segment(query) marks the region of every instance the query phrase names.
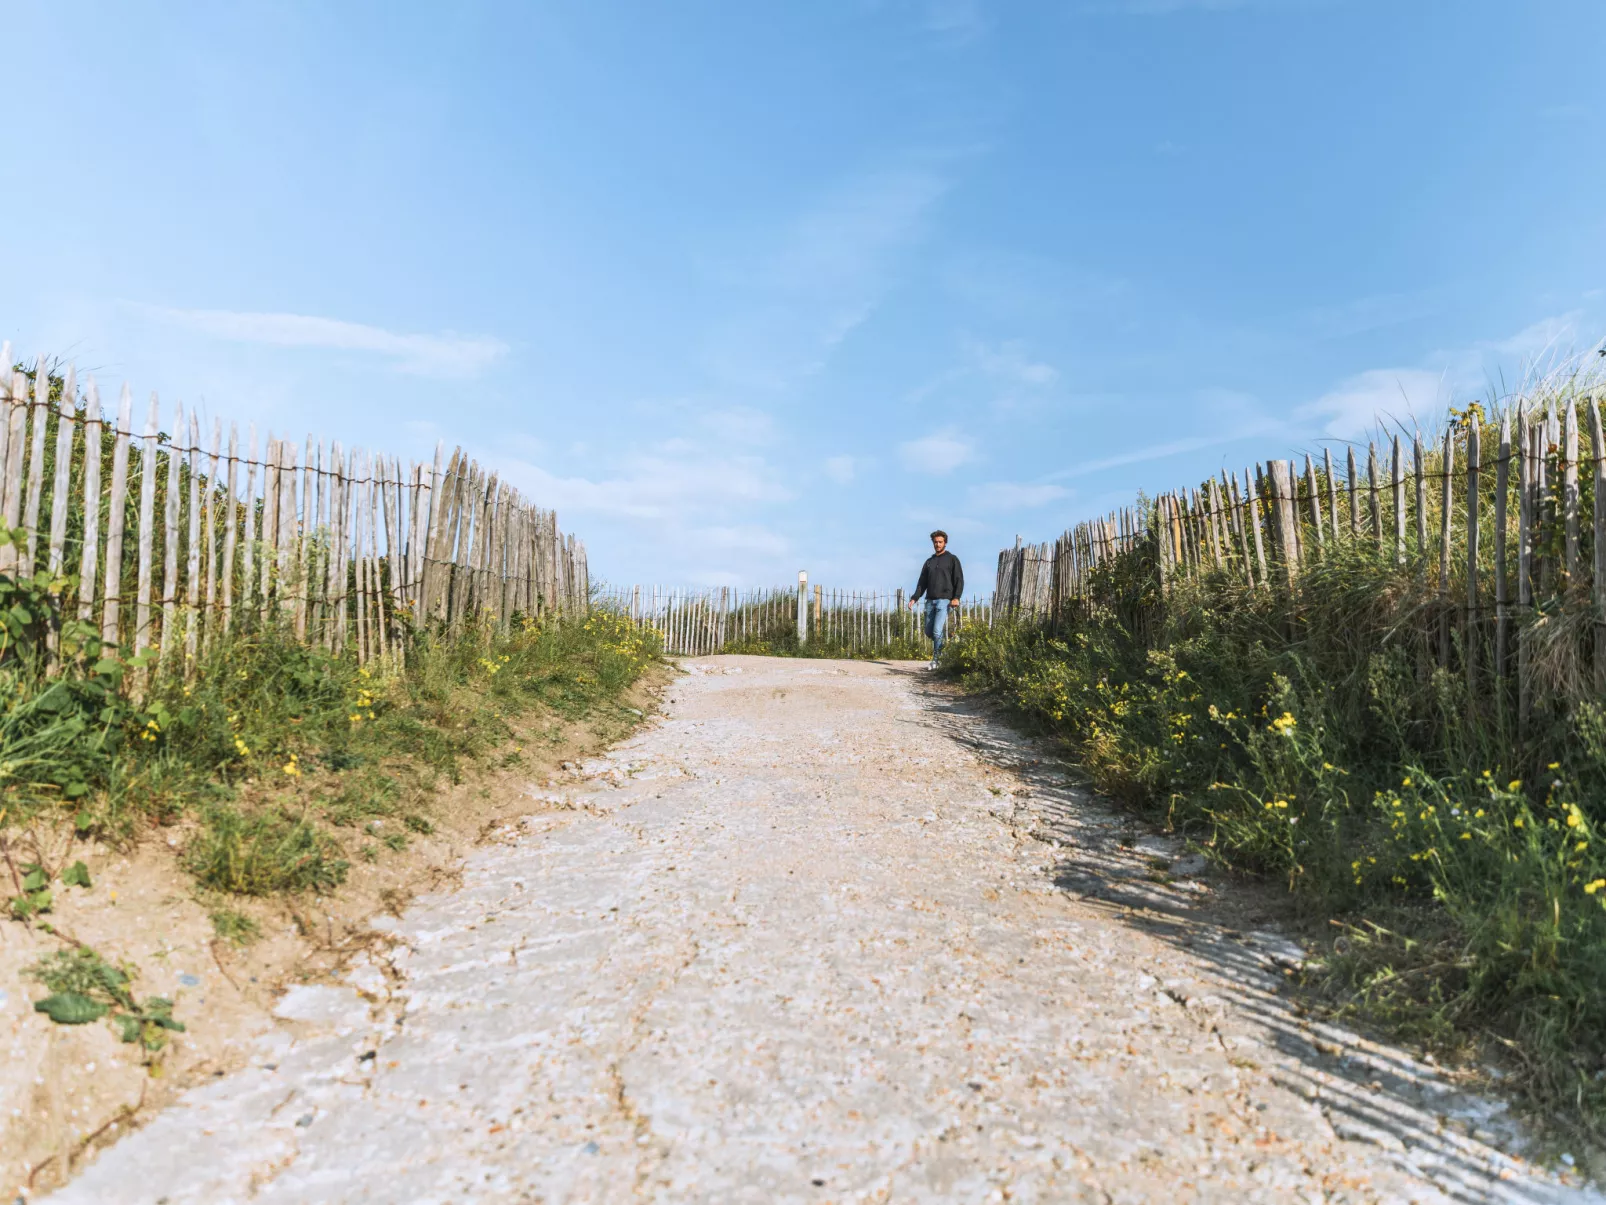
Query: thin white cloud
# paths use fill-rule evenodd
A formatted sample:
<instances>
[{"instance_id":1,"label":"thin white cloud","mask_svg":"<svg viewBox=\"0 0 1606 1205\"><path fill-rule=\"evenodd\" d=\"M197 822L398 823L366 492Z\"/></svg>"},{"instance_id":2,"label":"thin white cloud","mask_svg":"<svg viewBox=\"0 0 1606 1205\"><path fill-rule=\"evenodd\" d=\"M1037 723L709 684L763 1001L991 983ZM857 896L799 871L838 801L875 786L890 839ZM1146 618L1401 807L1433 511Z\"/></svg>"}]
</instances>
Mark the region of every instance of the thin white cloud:
<instances>
[{"instance_id":1,"label":"thin white cloud","mask_svg":"<svg viewBox=\"0 0 1606 1205\"><path fill-rule=\"evenodd\" d=\"M968 338L964 342L965 351L977 369L986 375L1002 379L1014 384L1036 387L1050 385L1059 378L1058 370L1048 363L1030 359L1021 340L1007 340L994 345Z\"/></svg>"},{"instance_id":2,"label":"thin white cloud","mask_svg":"<svg viewBox=\"0 0 1606 1205\"><path fill-rule=\"evenodd\" d=\"M856 477L857 465L854 457L849 455L839 455L827 459L823 464L823 470L830 479L842 485L848 484Z\"/></svg>"},{"instance_id":3,"label":"thin white cloud","mask_svg":"<svg viewBox=\"0 0 1606 1205\"><path fill-rule=\"evenodd\" d=\"M218 339L265 345L368 353L392 359L402 371L430 376L475 375L509 352L507 344L491 336L445 333L438 335L397 333L374 326L336 319L284 313L245 312L140 306L137 310L151 319Z\"/></svg>"},{"instance_id":4,"label":"thin white cloud","mask_svg":"<svg viewBox=\"0 0 1606 1205\"><path fill-rule=\"evenodd\" d=\"M1425 290L1416 292L1368 295L1339 304L1314 308L1299 316L1298 326L1320 338L1343 338L1379 329L1385 329L1430 316L1443 308L1443 297L1435 291Z\"/></svg>"},{"instance_id":5,"label":"thin white cloud","mask_svg":"<svg viewBox=\"0 0 1606 1205\"><path fill-rule=\"evenodd\" d=\"M1068 496L1070 491L1056 484L1030 484L1003 482L996 482L971 487L968 492L971 505L978 510L991 511L1019 510L1037 507Z\"/></svg>"},{"instance_id":6,"label":"thin white cloud","mask_svg":"<svg viewBox=\"0 0 1606 1205\"><path fill-rule=\"evenodd\" d=\"M1314 417L1323 421L1323 434L1340 439L1353 439L1381 423L1421 419L1431 421L1449 400L1445 373L1416 368L1370 370L1352 377L1299 411L1300 417Z\"/></svg>"},{"instance_id":7,"label":"thin white cloud","mask_svg":"<svg viewBox=\"0 0 1606 1205\"><path fill-rule=\"evenodd\" d=\"M624 459L615 471L600 480L581 476L560 476L535 463L498 459L507 478L521 487L531 497L562 512L580 512L646 520L683 521L689 515L703 514L724 517L759 504L786 501L792 497L791 491L779 483L776 472L761 458L752 456L711 457L707 456L638 455Z\"/></svg>"},{"instance_id":8,"label":"thin white cloud","mask_svg":"<svg viewBox=\"0 0 1606 1205\"><path fill-rule=\"evenodd\" d=\"M1049 475L1045 480L1051 481L1071 479L1113 468L1159 460L1201 449L1218 446L1273 432L1279 429L1278 424L1270 421L1256 421L1221 434L1190 437L1148 445L1111 456L1083 462Z\"/></svg>"},{"instance_id":9,"label":"thin white cloud","mask_svg":"<svg viewBox=\"0 0 1606 1205\"><path fill-rule=\"evenodd\" d=\"M763 411L747 406L735 406L729 408L705 412L699 418L700 424L711 433L727 442L750 445L764 445L774 441L776 433L775 421L771 415Z\"/></svg>"},{"instance_id":10,"label":"thin white cloud","mask_svg":"<svg viewBox=\"0 0 1606 1205\"><path fill-rule=\"evenodd\" d=\"M959 42L969 41L988 32L992 23L990 15L980 0L926 0L922 24L927 31L948 40Z\"/></svg>"},{"instance_id":11,"label":"thin white cloud","mask_svg":"<svg viewBox=\"0 0 1606 1205\"><path fill-rule=\"evenodd\" d=\"M974 458L974 445L954 428L946 428L930 435L900 444L897 448L900 458L908 470L944 476Z\"/></svg>"},{"instance_id":12,"label":"thin white cloud","mask_svg":"<svg viewBox=\"0 0 1606 1205\"><path fill-rule=\"evenodd\" d=\"M704 550L765 556L780 556L790 552L791 544L785 537L755 523L729 526L708 526L694 529L688 533Z\"/></svg>"},{"instance_id":13,"label":"thin white cloud","mask_svg":"<svg viewBox=\"0 0 1606 1205\"><path fill-rule=\"evenodd\" d=\"M1330 0L1085 0L1080 6L1080 11L1087 14L1107 14L1141 16L1160 16L1186 12L1227 12L1248 9L1292 10L1317 8Z\"/></svg>"},{"instance_id":14,"label":"thin white cloud","mask_svg":"<svg viewBox=\"0 0 1606 1205\"><path fill-rule=\"evenodd\" d=\"M1409 422L1424 426L1435 425L1452 402L1470 396L1487 396L1491 381L1500 377L1533 383L1556 371L1570 371L1584 317L1582 310L1543 318L1511 336L1457 349L1436 351L1418 365L1372 369L1354 375L1295 412L1296 418L1320 420L1324 434L1341 439L1356 439L1379 424Z\"/></svg>"},{"instance_id":15,"label":"thin white cloud","mask_svg":"<svg viewBox=\"0 0 1606 1205\"><path fill-rule=\"evenodd\" d=\"M776 237L773 252L741 252L739 267L725 283L740 301L741 310L712 333L706 355L712 368L723 379L746 388L780 389L821 369L832 351L874 312L891 284L899 254L924 237L932 209L948 187L948 179L935 169L917 165L879 170L851 180L822 197Z\"/></svg>"},{"instance_id":16,"label":"thin white cloud","mask_svg":"<svg viewBox=\"0 0 1606 1205\"><path fill-rule=\"evenodd\" d=\"M1570 353L1578 337L1578 326L1582 312L1575 311L1542 319L1507 339L1496 341L1488 346L1500 355L1520 357L1526 367Z\"/></svg>"}]
</instances>

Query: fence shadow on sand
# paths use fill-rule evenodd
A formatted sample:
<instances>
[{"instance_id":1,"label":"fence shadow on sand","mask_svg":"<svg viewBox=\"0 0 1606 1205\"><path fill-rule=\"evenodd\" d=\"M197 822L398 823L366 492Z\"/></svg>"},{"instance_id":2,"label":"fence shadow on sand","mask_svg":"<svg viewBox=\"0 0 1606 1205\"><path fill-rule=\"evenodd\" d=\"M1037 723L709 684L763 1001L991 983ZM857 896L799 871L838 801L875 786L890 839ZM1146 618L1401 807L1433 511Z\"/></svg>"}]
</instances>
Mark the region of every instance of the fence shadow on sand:
<instances>
[{"instance_id":1,"label":"fence shadow on sand","mask_svg":"<svg viewBox=\"0 0 1606 1205\"><path fill-rule=\"evenodd\" d=\"M1544 1202L1580 1199L1511 1151L1521 1148L1523 1134L1505 1104L1468 1092L1441 1069L1391 1044L1305 1014L1289 981L1305 954L1298 943L1273 927L1286 899L1270 888L1206 874L1200 858L1186 856L1184 845L1098 799L1047 746L1013 729L990 704L961 696L913 665L886 663L893 673L911 679L924 708L916 719L1018 779L1011 824L1054 847L1053 884L1066 895L1131 927L1188 952L1199 971L1196 982L1157 985L1191 1020L1269 1071L1273 1082L1317 1106L1340 1139L1372 1143L1400 1167L1431 1180L1452 1199L1469 1202Z\"/></svg>"}]
</instances>

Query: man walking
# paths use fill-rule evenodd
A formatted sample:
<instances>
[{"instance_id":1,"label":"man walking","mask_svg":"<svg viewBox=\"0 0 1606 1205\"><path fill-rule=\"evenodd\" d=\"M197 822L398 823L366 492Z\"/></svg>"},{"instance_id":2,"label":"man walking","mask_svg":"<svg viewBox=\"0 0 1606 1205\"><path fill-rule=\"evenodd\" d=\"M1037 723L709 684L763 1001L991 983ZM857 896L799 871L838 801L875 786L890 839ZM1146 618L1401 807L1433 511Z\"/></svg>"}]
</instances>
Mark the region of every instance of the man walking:
<instances>
[{"instance_id":1,"label":"man walking","mask_svg":"<svg viewBox=\"0 0 1606 1205\"><path fill-rule=\"evenodd\" d=\"M930 533L934 552L923 565L916 588L909 602L910 610L914 609L924 594L926 598L923 630L933 643L933 657L928 668L935 669L944 643L946 624L950 608L958 610L963 593L963 572L960 560L946 549L948 539L945 532L940 530Z\"/></svg>"}]
</instances>

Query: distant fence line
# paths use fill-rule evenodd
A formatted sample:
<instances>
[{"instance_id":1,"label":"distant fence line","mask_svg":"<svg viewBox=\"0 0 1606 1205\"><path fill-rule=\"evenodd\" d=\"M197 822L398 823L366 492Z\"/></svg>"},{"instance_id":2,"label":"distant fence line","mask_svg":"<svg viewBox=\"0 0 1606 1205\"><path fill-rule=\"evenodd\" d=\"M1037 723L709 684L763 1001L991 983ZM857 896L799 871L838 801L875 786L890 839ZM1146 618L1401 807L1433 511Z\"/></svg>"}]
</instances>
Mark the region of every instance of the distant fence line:
<instances>
[{"instance_id":1,"label":"distant fence line","mask_svg":"<svg viewBox=\"0 0 1606 1205\"><path fill-rule=\"evenodd\" d=\"M1096 569L1117 553L1151 545L1162 592L1209 573L1237 574L1251 588L1297 588L1302 575L1340 545L1360 545L1417 572L1415 589L1431 612L1428 640L1442 665L1456 663L1474 685L1485 671L1503 679L1517 669L1524 713L1532 705L1532 663L1544 653L1548 687L1568 695L1606 693L1606 446L1600 398L1561 392L1530 410L1525 402L1488 416L1480 404L1452 412L1442 435L1428 442L1418 429L1347 450L1342 472L1330 451L1296 460L1273 459L1075 526L1052 543L1006 549L1000 554L996 598L1001 609L1032 616L1055 616L1085 600Z\"/></svg>"},{"instance_id":2,"label":"distant fence line","mask_svg":"<svg viewBox=\"0 0 1606 1205\"><path fill-rule=\"evenodd\" d=\"M0 572L18 577L70 574L64 610L98 629L103 641L156 652L160 671L187 667L212 643L240 627L279 622L302 641L337 651L351 648L361 663L401 651L408 628L420 618L456 626L472 618L504 625L514 616L585 606L589 587L584 545L559 531L554 512L540 509L456 449L445 464L441 445L431 465L307 438L303 447L268 433L260 454L253 424L242 447L238 424L230 424L226 445L218 418L204 447L199 415L174 404L171 433L162 429L159 401L153 393L142 432L134 431L132 391L124 384L114 420L107 421L93 376L80 397L73 367L56 376L41 356L33 373L12 366L9 343L0 349L0 509L6 529L26 531L23 546L0 545Z\"/></svg>"},{"instance_id":3,"label":"distant fence line","mask_svg":"<svg viewBox=\"0 0 1606 1205\"><path fill-rule=\"evenodd\" d=\"M930 656L931 643L921 630L922 612L908 610L905 591L853 591L810 585L804 572L796 586L740 590L723 587L695 591L647 586L601 587L594 602L629 617L639 626L660 632L667 654L692 656L741 651L759 652L804 651L847 655ZM949 633L957 640L968 625L992 623L992 602L975 598L964 603L957 617L950 619Z\"/></svg>"}]
</instances>

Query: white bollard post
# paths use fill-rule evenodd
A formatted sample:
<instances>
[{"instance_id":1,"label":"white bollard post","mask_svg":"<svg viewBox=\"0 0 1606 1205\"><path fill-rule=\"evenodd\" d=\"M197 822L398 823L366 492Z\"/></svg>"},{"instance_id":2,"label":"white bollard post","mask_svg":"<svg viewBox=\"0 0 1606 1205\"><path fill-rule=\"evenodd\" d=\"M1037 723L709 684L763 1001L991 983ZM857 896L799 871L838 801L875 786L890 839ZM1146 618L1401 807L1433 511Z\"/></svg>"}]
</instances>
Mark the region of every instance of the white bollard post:
<instances>
[{"instance_id":1,"label":"white bollard post","mask_svg":"<svg viewBox=\"0 0 1606 1205\"><path fill-rule=\"evenodd\" d=\"M807 638L808 611L807 613L808 577L806 571L800 571L798 577L797 612L797 626L798 642L800 647L806 644Z\"/></svg>"}]
</instances>

